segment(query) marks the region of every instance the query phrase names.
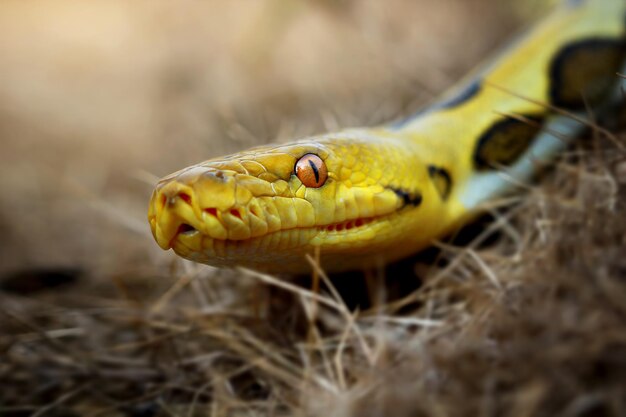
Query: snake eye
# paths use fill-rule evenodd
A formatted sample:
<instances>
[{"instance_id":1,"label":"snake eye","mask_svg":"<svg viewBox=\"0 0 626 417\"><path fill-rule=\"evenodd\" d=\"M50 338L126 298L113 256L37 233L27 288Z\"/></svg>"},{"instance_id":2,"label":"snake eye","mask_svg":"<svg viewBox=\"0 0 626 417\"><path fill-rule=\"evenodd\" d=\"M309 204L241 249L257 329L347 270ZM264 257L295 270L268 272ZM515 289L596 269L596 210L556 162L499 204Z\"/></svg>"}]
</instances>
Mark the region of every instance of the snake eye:
<instances>
[{"instance_id":1,"label":"snake eye","mask_svg":"<svg viewBox=\"0 0 626 417\"><path fill-rule=\"evenodd\" d=\"M295 169L295 173L300 180L306 187L315 188L321 187L325 183L328 174L326 165L320 157L314 154L305 154L296 162Z\"/></svg>"}]
</instances>

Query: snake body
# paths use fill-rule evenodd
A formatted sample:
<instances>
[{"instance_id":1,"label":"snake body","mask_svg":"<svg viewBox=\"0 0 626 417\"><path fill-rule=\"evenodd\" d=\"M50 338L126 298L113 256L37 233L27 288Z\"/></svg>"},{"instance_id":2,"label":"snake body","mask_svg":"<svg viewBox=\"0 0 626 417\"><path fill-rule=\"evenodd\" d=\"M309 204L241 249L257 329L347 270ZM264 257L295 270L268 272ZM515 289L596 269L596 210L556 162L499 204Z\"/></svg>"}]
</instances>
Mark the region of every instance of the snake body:
<instances>
[{"instance_id":1,"label":"snake body","mask_svg":"<svg viewBox=\"0 0 626 417\"><path fill-rule=\"evenodd\" d=\"M415 252L467 222L487 202L514 189L516 183L527 181L541 162L548 161L585 127L590 108L599 109L619 90L618 71L622 70L626 54L626 2L622 0L572 0L565 2L521 39L426 109L403 120L374 128L350 129L308 138L291 143L261 147L194 165L161 179L153 193L148 216L154 238L163 249L172 249L183 258L218 266L240 265L268 271L303 272L309 269L303 255L319 250L323 268L333 271L361 268L399 259Z\"/></svg>"}]
</instances>

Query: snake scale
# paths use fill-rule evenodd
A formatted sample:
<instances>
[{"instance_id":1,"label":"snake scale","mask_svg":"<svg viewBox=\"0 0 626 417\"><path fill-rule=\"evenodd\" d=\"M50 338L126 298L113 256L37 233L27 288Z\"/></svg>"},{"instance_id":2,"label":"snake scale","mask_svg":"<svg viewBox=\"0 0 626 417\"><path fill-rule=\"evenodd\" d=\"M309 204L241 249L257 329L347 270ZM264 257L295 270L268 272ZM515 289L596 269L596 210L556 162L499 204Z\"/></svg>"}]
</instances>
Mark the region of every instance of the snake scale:
<instances>
[{"instance_id":1,"label":"snake scale","mask_svg":"<svg viewBox=\"0 0 626 417\"><path fill-rule=\"evenodd\" d=\"M514 184L530 180L539 162L550 160L584 129L591 107L595 111L619 94L620 80L617 73L623 69L626 53L626 0L570 0L562 3L523 37L426 108L402 120L372 128L349 129L284 144L260 147L193 165L161 179L152 194L148 217L153 235L159 245L193 261L219 266L239 265L272 272L304 272L310 269L303 255L319 250L323 267L329 271L357 269L405 257L429 245L435 239L445 236L476 215L486 203L516 188Z\"/></svg>"}]
</instances>

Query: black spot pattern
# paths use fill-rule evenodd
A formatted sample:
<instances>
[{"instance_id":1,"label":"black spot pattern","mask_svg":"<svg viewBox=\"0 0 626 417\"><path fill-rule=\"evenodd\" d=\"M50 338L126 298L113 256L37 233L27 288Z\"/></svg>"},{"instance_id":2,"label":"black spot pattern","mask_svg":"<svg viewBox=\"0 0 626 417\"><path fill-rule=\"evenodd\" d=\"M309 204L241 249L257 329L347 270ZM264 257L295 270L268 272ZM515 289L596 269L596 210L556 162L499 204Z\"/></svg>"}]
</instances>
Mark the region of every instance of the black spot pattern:
<instances>
[{"instance_id":1,"label":"black spot pattern","mask_svg":"<svg viewBox=\"0 0 626 417\"><path fill-rule=\"evenodd\" d=\"M565 46L555 57L550 66L549 75L551 81L549 94L552 104L567 110L580 110L585 108L585 102L594 105L601 101L606 95L610 89L618 80L616 73L620 70L626 56L626 41L622 39L600 38L593 38L580 41Z\"/></svg>"},{"instance_id":2,"label":"black spot pattern","mask_svg":"<svg viewBox=\"0 0 626 417\"><path fill-rule=\"evenodd\" d=\"M452 186L452 180L450 175L448 171L441 167L430 165L428 168L428 172L435 187L441 196L442 200L446 200L449 196Z\"/></svg>"},{"instance_id":3,"label":"black spot pattern","mask_svg":"<svg viewBox=\"0 0 626 417\"><path fill-rule=\"evenodd\" d=\"M540 117L534 116L525 116L518 119L510 117L500 120L490 127L479 139L474 154L474 159L477 169L481 170L495 168L502 165L507 166L513 164L526 150L540 131L544 120Z\"/></svg>"},{"instance_id":4,"label":"black spot pattern","mask_svg":"<svg viewBox=\"0 0 626 417\"><path fill-rule=\"evenodd\" d=\"M405 206L410 205L416 207L422 204L422 195L418 192L414 193L410 193L404 190L393 188L389 188L397 195L402 199Z\"/></svg>"}]
</instances>

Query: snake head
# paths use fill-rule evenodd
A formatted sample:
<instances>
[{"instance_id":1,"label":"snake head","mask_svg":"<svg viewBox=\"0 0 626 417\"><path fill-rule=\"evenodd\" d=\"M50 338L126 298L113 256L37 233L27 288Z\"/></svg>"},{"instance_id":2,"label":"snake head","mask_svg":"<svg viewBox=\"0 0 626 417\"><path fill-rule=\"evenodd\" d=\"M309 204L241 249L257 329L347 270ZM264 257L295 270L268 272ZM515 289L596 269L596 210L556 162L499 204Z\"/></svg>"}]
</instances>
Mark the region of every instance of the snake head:
<instances>
[{"instance_id":1,"label":"snake head","mask_svg":"<svg viewBox=\"0 0 626 417\"><path fill-rule=\"evenodd\" d=\"M163 250L171 248L179 255L194 261L215 265L240 265L262 270L301 272L309 270L303 255L320 249L324 266L332 270L351 269L382 255L394 257L414 250L414 243L404 248L397 236L405 236L413 214L423 211L422 202L423 184L429 182L427 169L416 169L416 161L388 142L365 137L356 131L278 146L259 148L218 159L210 160L174 173L160 180L153 193L148 216L154 238ZM309 165L314 179L299 174L297 167ZM325 178L319 178L322 169Z\"/></svg>"}]
</instances>

